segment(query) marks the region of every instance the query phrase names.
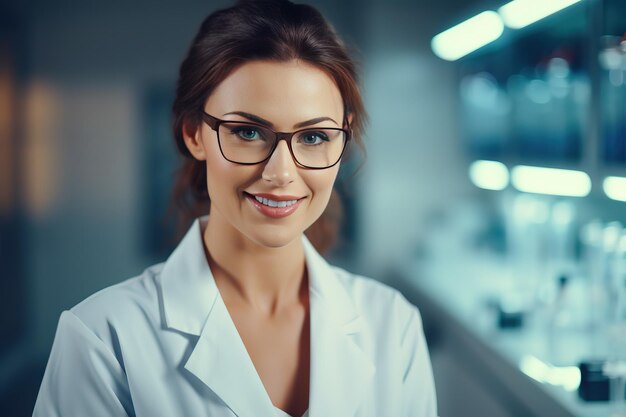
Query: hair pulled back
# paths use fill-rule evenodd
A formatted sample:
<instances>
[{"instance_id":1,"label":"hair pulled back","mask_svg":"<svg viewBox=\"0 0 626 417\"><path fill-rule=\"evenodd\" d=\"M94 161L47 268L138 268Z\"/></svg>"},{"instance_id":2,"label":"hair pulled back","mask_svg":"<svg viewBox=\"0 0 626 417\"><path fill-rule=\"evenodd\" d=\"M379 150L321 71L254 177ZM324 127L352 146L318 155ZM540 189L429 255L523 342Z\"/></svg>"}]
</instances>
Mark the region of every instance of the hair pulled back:
<instances>
[{"instance_id":1,"label":"hair pulled back","mask_svg":"<svg viewBox=\"0 0 626 417\"><path fill-rule=\"evenodd\" d=\"M351 113L352 119L350 126L353 140L363 150L362 136L366 115L359 87L355 64L349 56L345 46L332 27L316 9L309 5L295 4L287 0L243 0L229 8L216 11L208 16L201 25L180 68L173 108L173 131L177 149L185 158L173 192L173 201L181 211L180 228L186 228L193 219L208 212L210 201L207 190L205 162L196 160L189 152L183 139L183 128L192 136L199 127L205 102L217 86L238 66L253 60L266 60L284 62L296 59L310 64L324 71L336 84L342 97L346 115ZM337 211L330 217L341 217L338 202L331 201L327 211ZM328 233L333 234L329 228Z\"/></svg>"}]
</instances>

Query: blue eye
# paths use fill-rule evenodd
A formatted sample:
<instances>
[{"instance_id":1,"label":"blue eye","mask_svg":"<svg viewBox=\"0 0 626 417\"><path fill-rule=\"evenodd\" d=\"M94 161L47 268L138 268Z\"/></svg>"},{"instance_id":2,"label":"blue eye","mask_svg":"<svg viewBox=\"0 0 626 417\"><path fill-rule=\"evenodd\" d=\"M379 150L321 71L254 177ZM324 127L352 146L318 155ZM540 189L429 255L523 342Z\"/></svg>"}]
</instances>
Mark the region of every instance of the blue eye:
<instances>
[{"instance_id":1,"label":"blue eye","mask_svg":"<svg viewBox=\"0 0 626 417\"><path fill-rule=\"evenodd\" d=\"M318 145L324 142L329 142L328 136L324 132L318 131L308 131L302 133L299 137L299 142L300 142L306 145Z\"/></svg>"},{"instance_id":2,"label":"blue eye","mask_svg":"<svg viewBox=\"0 0 626 417\"><path fill-rule=\"evenodd\" d=\"M255 128L251 126L240 126L238 127L232 128L231 132L241 138L247 141L253 141L257 140L264 139L260 131Z\"/></svg>"}]
</instances>

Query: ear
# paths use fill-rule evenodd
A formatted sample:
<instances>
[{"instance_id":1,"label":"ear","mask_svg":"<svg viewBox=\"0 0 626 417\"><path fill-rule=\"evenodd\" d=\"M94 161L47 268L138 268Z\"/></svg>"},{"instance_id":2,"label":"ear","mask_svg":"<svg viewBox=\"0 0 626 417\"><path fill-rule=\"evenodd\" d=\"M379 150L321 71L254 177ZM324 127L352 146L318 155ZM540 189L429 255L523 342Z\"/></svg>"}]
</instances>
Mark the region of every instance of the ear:
<instances>
[{"instance_id":1,"label":"ear","mask_svg":"<svg viewBox=\"0 0 626 417\"><path fill-rule=\"evenodd\" d=\"M349 126L347 126L351 133L352 135L352 122L354 114L354 113L351 112L347 114L346 118L347 124Z\"/></svg>"},{"instance_id":2,"label":"ear","mask_svg":"<svg viewBox=\"0 0 626 417\"><path fill-rule=\"evenodd\" d=\"M206 151L204 147L204 143L202 142L201 131L200 126L193 128L189 124L185 123L183 125L182 132L185 144L187 148L193 157L198 160L206 160Z\"/></svg>"}]
</instances>

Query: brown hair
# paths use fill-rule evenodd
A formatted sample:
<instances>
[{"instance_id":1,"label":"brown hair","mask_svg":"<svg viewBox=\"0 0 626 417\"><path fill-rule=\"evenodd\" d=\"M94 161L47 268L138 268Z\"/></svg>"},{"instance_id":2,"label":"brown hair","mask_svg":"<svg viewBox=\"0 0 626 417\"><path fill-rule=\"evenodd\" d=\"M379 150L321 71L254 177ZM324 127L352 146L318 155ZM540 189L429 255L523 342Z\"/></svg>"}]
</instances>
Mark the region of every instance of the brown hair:
<instances>
[{"instance_id":1,"label":"brown hair","mask_svg":"<svg viewBox=\"0 0 626 417\"><path fill-rule=\"evenodd\" d=\"M210 207L204 162L196 160L189 152L183 139L183 128L192 135L201 123L200 115L206 101L215 88L237 67L246 62L254 60L269 60L283 62L297 59L311 64L325 71L336 83L344 102L345 114L352 114L351 128L353 139L363 152L362 134L366 119L366 114L358 84L355 64L348 54L345 46L331 26L317 10L309 5L295 4L287 0L247 0L238 2L235 6L212 13L202 23L180 68L173 110L173 128L175 141L178 149L184 158L173 192L173 202L180 210L179 228L185 231L194 218L207 213ZM320 251L328 250L337 234L337 224L341 212L337 194L333 192L328 208L318 221L307 231L307 235Z\"/></svg>"}]
</instances>

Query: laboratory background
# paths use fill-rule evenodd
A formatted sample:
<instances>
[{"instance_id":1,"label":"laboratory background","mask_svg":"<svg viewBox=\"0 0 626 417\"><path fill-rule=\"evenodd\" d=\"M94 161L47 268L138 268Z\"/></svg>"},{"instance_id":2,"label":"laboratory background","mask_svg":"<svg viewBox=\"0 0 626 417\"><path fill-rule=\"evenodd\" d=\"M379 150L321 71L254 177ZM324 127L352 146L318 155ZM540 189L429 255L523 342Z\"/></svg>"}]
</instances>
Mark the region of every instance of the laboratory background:
<instances>
[{"instance_id":1,"label":"laboratory background","mask_svg":"<svg viewBox=\"0 0 626 417\"><path fill-rule=\"evenodd\" d=\"M338 242L325 256L333 263L396 287L421 310L432 361L441 417L626 416L626 0L312 0L349 45L362 70L361 82L370 119L366 134L367 158L355 151L342 165L337 186L344 207ZM0 416L14 417L31 415L60 314L94 292L141 273L146 266L165 260L176 243L176 225L167 213L170 191L179 162L171 135L170 114L178 68L202 19L210 12L231 5L231 1L73 1L0 1Z\"/></svg>"}]
</instances>

